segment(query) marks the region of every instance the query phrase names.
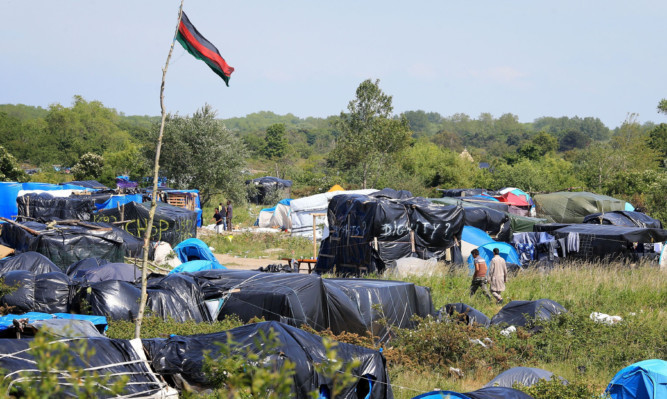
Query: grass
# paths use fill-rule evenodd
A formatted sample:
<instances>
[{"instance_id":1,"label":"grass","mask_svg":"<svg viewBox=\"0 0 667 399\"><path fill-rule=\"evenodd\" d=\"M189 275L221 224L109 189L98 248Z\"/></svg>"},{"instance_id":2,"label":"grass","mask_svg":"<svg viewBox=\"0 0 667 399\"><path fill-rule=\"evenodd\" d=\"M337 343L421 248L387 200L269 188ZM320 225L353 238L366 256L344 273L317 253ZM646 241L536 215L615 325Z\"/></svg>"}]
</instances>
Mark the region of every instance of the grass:
<instances>
[{"instance_id":1,"label":"grass","mask_svg":"<svg viewBox=\"0 0 667 399\"><path fill-rule=\"evenodd\" d=\"M231 239L227 239L228 235L222 235L214 234L200 237L206 244L214 248L215 253L227 254L242 257L271 259L312 257L313 253L312 241L306 238L300 237L293 237L287 233L258 233L245 232L241 233L235 233Z\"/></svg>"}]
</instances>

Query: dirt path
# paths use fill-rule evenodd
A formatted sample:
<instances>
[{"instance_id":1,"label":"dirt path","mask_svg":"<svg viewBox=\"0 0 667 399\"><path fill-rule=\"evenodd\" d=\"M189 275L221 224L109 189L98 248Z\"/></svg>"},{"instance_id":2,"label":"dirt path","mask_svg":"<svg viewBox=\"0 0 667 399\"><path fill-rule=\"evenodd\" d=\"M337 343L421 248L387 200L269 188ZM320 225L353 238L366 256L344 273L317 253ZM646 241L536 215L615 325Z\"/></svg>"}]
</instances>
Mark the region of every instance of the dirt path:
<instances>
[{"instance_id":1,"label":"dirt path","mask_svg":"<svg viewBox=\"0 0 667 399\"><path fill-rule=\"evenodd\" d=\"M246 258L237 257L232 255L222 254L214 254L217 259L221 264L230 269L241 270L255 270L260 267L264 267L270 264L274 264L279 263L285 264L288 262L272 259Z\"/></svg>"}]
</instances>

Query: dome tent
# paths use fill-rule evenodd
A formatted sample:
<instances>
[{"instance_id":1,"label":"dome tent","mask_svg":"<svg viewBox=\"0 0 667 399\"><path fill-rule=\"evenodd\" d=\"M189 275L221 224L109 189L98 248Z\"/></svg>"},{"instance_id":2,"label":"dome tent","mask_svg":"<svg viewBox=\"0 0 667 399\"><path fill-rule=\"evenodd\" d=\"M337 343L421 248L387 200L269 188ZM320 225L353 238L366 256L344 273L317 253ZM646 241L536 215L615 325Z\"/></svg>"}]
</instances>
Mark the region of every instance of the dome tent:
<instances>
[{"instance_id":1,"label":"dome tent","mask_svg":"<svg viewBox=\"0 0 667 399\"><path fill-rule=\"evenodd\" d=\"M651 359L635 363L619 371L612 379L606 390L612 399L655 399L667 397L667 361L656 359Z\"/></svg>"},{"instance_id":2,"label":"dome tent","mask_svg":"<svg viewBox=\"0 0 667 399\"><path fill-rule=\"evenodd\" d=\"M479 254L486 262L487 266L490 265L491 260L493 257L493 248L499 248L499 254L508 264L509 269L509 264L520 265L520 258L515 248L510 244L502 242L491 242L478 246ZM471 271L474 272L473 258L471 254L468 258L468 263Z\"/></svg>"},{"instance_id":3,"label":"dome tent","mask_svg":"<svg viewBox=\"0 0 667 399\"><path fill-rule=\"evenodd\" d=\"M529 367L515 367L502 372L485 385L485 387L492 387L496 386L505 387L512 387L514 383L518 383L524 386L528 387L537 383L540 379L549 380L553 378L554 374L549 371L537 368ZM567 384L567 380L562 380L563 384Z\"/></svg>"},{"instance_id":4,"label":"dome tent","mask_svg":"<svg viewBox=\"0 0 667 399\"><path fill-rule=\"evenodd\" d=\"M540 299L533 301L512 301L506 305L495 315L491 318L491 325L495 325L504 324L518 326L527 326L531 320L550 320L553 316L567 311L561 304L549 299Z\"/></svg>"}]
</instances>

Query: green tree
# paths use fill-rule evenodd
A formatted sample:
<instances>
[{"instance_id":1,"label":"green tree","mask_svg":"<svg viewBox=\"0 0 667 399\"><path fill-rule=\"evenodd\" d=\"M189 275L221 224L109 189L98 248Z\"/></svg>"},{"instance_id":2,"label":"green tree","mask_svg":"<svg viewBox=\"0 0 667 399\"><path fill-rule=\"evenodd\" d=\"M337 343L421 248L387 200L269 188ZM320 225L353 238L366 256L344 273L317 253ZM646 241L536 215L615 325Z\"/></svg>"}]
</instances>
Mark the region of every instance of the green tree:
<instances>
[{"instance_id":1,"label":"green tree","mask_svg":"<svg viewBox=\"0 0 667 399\"><path fill-rule=\"evenodd\" d=\"M576 130L570 130L561 137L559 141L559 151L563 152L568 151L579 148L584 148L590 144L591 138Z\"/></svg>"},{"instance_id":2,"label":"green tree","mask_svg":"<svg viewBox=\"0 0 667 399\"><path fill-rule=\"evenodd\" d=\"M276 177L281 177L279 171L279 160L283 159L286 155L288 150L289 144L286 136L285 125L281 123L275 124L268 127L266 131L265 143L262 152L265 157L270 160L275 162Z\"/></svg>"},{"instance_id":3,"label":"green tree","mask_svg":"<svg viewBox=\"0 0 667 399\"><path fill-rule=\"evenodd\" d=\"M83 155L75 166L70 169L76 180L96 180L101 176L104 165L104 161L103 157L92 153L87 153Z\"/></svg>"},{"instance_id":4,"label":"green tree","mask_svg":"<svg viewBox=\"0 0 667 399\"><path fill-rule=\"evenodd\" d=\"M356 92L356 98L348 103L348 113L341 113L337 126L341 132L341 136L329 158L334 163L345 170L357 169L361 176L361 184L363 188L367 188L370 177L377 176L379 168L386 167L392 156L408 145L411 133L406 118L390 119L393 109L391 96L385 94L379 87L379 79L374 82L369 79L361 83Z\"/></svg>"},{"instance_id":5,"label":"green tree","mask_svg":"<svg viewBox=\"0 0 667 399\"><path fill-rule=\"evenodd\" d=\"M667 99L662 99L659 103L657 107L659 113L662 113L667 114Z\"/></svg>"},{"instance_id":6,"label":"green tree","mask_svg":"<svg viewBox=\"0 0 667 399\"><path fill-rule=\"evenodd\" d=\"M19 166L15 159L4 147L0 146L0 181L8 181L25 182L29 181L29 177Z\"/></svg>"},{"instance_id":7,"label":"green tree","mask_svg":"<svg viewBox=\"0 0 667 399\"><path fill-rule=\"evenodd\" d=\"M555 151L558 147L558 142L556 138L549 134L544 132L540 132L530 140L531 141L521 146L518 152L521 156L534 161L541 159L547 154Z\"/></svg>"},{"instance_id":8,"label":"green tree","mask_svg":"<svg viewBox=\"0 0 667 399\"><path fill-rule=\"evenodd\" d=\"M237 202L245 199L245 187L242 176L242 170L245 166L246 150L243 142L231 133L216 117L216 113L207 103L190 117L184 117L169 114L165 128L161 153L161 171L177 189L198 189L203 206L211 199L212 195L220 193ZM148 146L146 150L149 159L154 158L155 148ZM152 134L157 137L160 125L155 125Z\"/></svg>"}]
</instances>

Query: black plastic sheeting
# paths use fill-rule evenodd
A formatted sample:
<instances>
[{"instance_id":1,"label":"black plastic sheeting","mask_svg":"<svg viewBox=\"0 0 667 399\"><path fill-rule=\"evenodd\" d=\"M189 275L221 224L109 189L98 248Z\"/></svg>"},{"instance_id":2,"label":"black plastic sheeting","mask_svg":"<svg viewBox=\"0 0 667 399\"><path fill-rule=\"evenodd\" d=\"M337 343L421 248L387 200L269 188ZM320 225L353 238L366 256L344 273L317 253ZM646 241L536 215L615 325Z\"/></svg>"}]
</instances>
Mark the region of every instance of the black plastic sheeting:
<instances>
[{"instance_id":1,"label":"black plastic sheeting","mask_svg":"<svg viewBox=\"0 0 667 399\"><path fill-rule=\"evenodd\" d=\"M490 318L480 311L464 303L450 303L442 307L437 314L437 319L442 320L446 315L453 319L458 320L466 324L471 326L476 324L487 328L490 324Z\"/></svg>"},{"instance_id":2,"label":"black plastic sheeting","mask_svg":"<svg viewBox=\"0 0 667 399\"><path fill-rule=\"evenodd\" d=\"M246 180L245 185L254 185L256 188L256 192L248 198L249 202L256 204L264 204L264 202L267 197L271 197L274 192L291 188L292 186L292 181L270 176L258 178L251 180Z\"/></svg>"},{"instance_id":3,"label":"black plastic sheeting","mask_svg":"<svg viewBox=\"0 0 667 399\"><path fill-rule=\"evenodd\" d=\"M547 381L552 379L554 375L552 372L543 369L528 367L515 367L502 372L485 385L485 387L492 387L494 386L507 387L511 388L515 382L524 386L529 387L537 383L541 379L547 380ZM561 379L562 383L566 385L569 383L565 380Z\"/></svg>"},{"instance_id":4,"label":"black plastic sheeting","mask_svg":"<svg viewBox=\"0 0 667 399\"><path fill-rule=\"evenodd\" d=\"M202 295L198 285L192 276L179 273L159 279L149 281L147 289L147 308L150 314L164 319L171 318L177 322L193 321L198 322L211 321L204 304ZM124 281L111 280L91 284L85 293L85 298L90 307L90 314L104 316L116 320L134 320L138 314L141 291L140 286Z\"/></svg>"},{"instance_id":5,"label":"black plastic sheeting","mask_svg":"<svg viewBox=\"0 0 667 399\"><path fill-rule=\"evenodd\" d=\"M268 334L272 330L277 334L279 345L274 352L266 355L260 362L268 366L279 367L287 359L295 364L291 398L310 398L311 392L319 392L326 386L330 392L333 382L330 377L317 372L312 364L327 362L326 353L321 337L287 325L273 321L269 321L240 327L219 333L189 336L174 336L167 339L149 339L143 340L144 347L152 360L152 364L157 373L166 377L177 376L186 380L189 384L201 388L210 388L211 384L202 372L205 351L213 358L219 355L219 344L227 343L230 338L234 344L233 353L244 354L248 350L261 354L261 333ZM351 370L351 374L358 377L357 383L345 388L339 398L352 398L364 397L363 392L369 386L367 378L371 381L370 399L393 398L385 361L380 351L338 342L336 349L338 359L345 365L357 359L361 364Z\"/></svg>"},{"instance_id":6,"label":"black plastic sheeting","mask_svg":"<svg viewBox=\"0 0 667 399\"><path fill-rule=\"evenodd\" d=\"M635 249L633 243L648 243L663 242L667 241L667 230L652 228L627 227L608 225L586 224L575 224L562 227L550 233L557 239L569 238L572 233L577 235L579 242L579 252L568 252L567 256L591 260L600 259L608 259L643 256L643 245Z\"/></svg>"},{"instance_id":7,"label":"black plastic sheeting","mask_svg":"<svg viewBox=\"0 0 667 399\"><path fill-rule=\"evenodd\" d=\"M118 340L99 337L79 338L69 338L60 340L69 348L68 355L71 356L72 366L90 372L84 373L84 377L95 371L102 375L125 375L129 378L125 388L124 395L131 397L146 397L157 394L165 387L150 369L147 362L143 362L128 340ZM10 381L22 377L19 371L38 378L40 371L35 368L35 359L30 350L31 339L3 339L0 348L0 369L3 369L6 379ZM64 396L76 397L75 393L66 382L67 371L56 373L61 387L65 392ZM82 344L86 348L95 348L95 351L85 351L86 357L81 359L80 354ZM102 394L103 390L99 390L100 397L110 397ZM110 384L116 381L115 377L111 376Z\"/></svg>"},{"instance_id":8,"label":"black plastic sheeting","mask_svg":"<svg viewBox=\"0 0 667 399\"><path fill-rule=\"evenodd\" d=\"M452 200L445 198L443 199L432 199L431 201L437 203L442 203L450 205L460 205L463 207L465 216L465 225L478 228L495 237L497 241L509 242L511 238L511 219L506 210L492 209L485 204L471 203L464 201Z\"/></svg>"},{"instance_id":9,"label":"black plastic sheeting","mask_svg":"<svg viewBox=\"0 0 667 399\"><path fill-rule=\"evenodd\" d=\"M47 193L30 193L19 197L16 199L18 207L18 221L23 217L29 217L34 219L49 220L65 220L69 219L86 221L91 219L91 215L96 211L95 202L90 197L84 196L62 197L55 197Z\"/></svg>"},{"instance_id":10,"label":"black plastic sheeting","mask_svg":"<svg viewBox=\"0 0 667 399\"><path fill-rule=\"evenodd\" d=\"M387 341L390 337L392 327L407 328L412 328L416 327L413 316L426 317L435 313L428 288L404 282L382 280L360 279L325 279L324 283L329 292L334 285L348 296L356 305L367 328L382 342Z\"/></svg>"},{"instance_id":11,"label":"black plastic sheeting","mask_svg":"<svg viewBox=\"0 0 667 399\"><path fill-rule=\"evenodd\" d=\"M30 252L20 253L20 254L0 260L0 274L15 270L24 270L32 272L35 274L40 274L54 272L59 272L62 270L43 255L39 253L30 251Z\"/></svg>"},{"instance_id":12,"label":"black plastic sheeting","mask_svg":"<svg viewBox=\"0 0 667 399\"><path fill-rule=\"evenodd\" d=\"M368 195L375 198L398 199L405 199L414 197L410 191L406 190L396 190L389 188L385 188L381 190Z\"/></svg>"},{"instance_id":13,"label":"black plastic sheeting","mask_svg":"<svg viewBox=\"0 0 667 399\"><path fill-rule=\"evenodd\" d=\"M0 297L0 304L12 307L12 312L17 313L37 312L50 313L66 313L70 311L70 306L72 295L71 282L67 275L61 272L54 272L36 275L32 272L20 270L11 271L0 276L8 286L16 287L14 291L9 294Z\"/></svg>"},{"instance_id":14,"label":"black plastic sheeting","mask_svg":"<svg viewBox=\"0 0 667 399\"><path fill-rule=\"evenodd\" d=\"M613 212L591 214L585 217L583 223L588 224L597 224L612 225L630 227L653 228L662 229L662 224L659 220L652 218L644 213L631 211L611 211Z\"/></svg>"},{"instance_id":15,"label":"black plastic sheeting","mask_svg":"<svg viewBox=\"0 0 667 399\"><path fill-rule=\"evenodd\" d=\"M196 237L197 219L197 213L193 211L163 203L158 203L151 232L151 241L164 241L169 243L172 247L189 238ZM93 215L93 221L99 222L112 223L125 221L120 227L133 236L139 238L143 238L149 218L150 203L146 203L140 204L136 202L130 202L120 208L103 209Z\"/></svg>"},{"instance_id":16,"label":"black plastic sheeting","mask_svg":"<svg viewBox=\"0 0 667 399\"><path fill-rule=\"evenodd\" d=\"M556 315L567 312L567 311L561 304L549 299L540 299L533 301L512 301L506 305L495 315L491 319L491 325L499 325L504 324L518 326L526 326L530 324L534 321L544 321L549 320Z\"/></svg>"},{"instance_id":17,"label":"black plastic sheeting","mask_svg":"<svg viewBox=\"0 0 667 399\"><path fill-rule=\"evenodd\" d=\"M236 314L242 321L247 321L255 317L282 322L297 327L305 324L317 330L331 329L335 335L345 331L364 335L371 331L380 340L386 340L388 336L385 328L379 321L384 317L391 326L412 327L412 316L426 317L434 312L430 294L427 288L410 283L379 280L363 280L323 279L316 275L294 274L270 274L252 271L226 271L212 270L194 273L206 300L222 300L217 319L223 319L226 315Z\"/></svg>"},{"instance_id":18,"label":"black plastic sheeting","mask_svg":"<svg viewBox=\"0 0 667 399\"><path fill-rule=\"evenodd\" d=\"M485 189L472 188L468 189L462 188L456 189L443 189L437 190L441 192L443 197L464 197L469 196L480 195L484 193L490 193L490 191Z\"/></svg>"},{"instance_id":19,"label":"black plastic sheeting","mask_svg":"<svg viewBox=\"0 0 667 399\"><path fill-rule=\"evenodd\" d=\"M68 275L73 280L87 284L91 284L97 282L113 280L130 282L134 282L140 280L142 275L141 269L135 265L122 263L111 263L104 261L100 264L97 259L93 258L93 263L86 260L77 263L76 266L68 268Z\"/></svg>"},{"instance_id":20,"label":"black plastic sheeting","mask_svg":"<svg viewBox=\"0 0 667 399\"><path fill-rule=\"evenodd\" d=\"M319 273L335 272L339 274L349 274L358 275L364 273L383 272L390 261L406 257L414 256L424 259L436 258L443 259L448 249L455 246L460 239L464 221L464 211L460 206L440 206L420 197L405 199L387 199L355 194L340 194L331 199L328 209L328 220L330 235L322 242L315 270ZM414 234L414 253L410 235Z\"/></svg>"},{"instance_id":21,"label":"black plastic sheeting","mask_svg":"<svg viewBox=\"0 0 667 399\"><path fill-rule=\"evenodd\" d=\"M93 229L81 226L67 225L56 225L51 228L44 224L35 222L26 222L22 225L37 231L39 235L35 236L18 226L8 223L3 223L0 239L3 245L13 248L18 252L34 251L40 253L48 258L57 266L63 270L71 264L80 260L93 257L105 259L112 262L123 262L126 248L122 232L107 225L102 229Z\"/></svg>"}]
</instances>

